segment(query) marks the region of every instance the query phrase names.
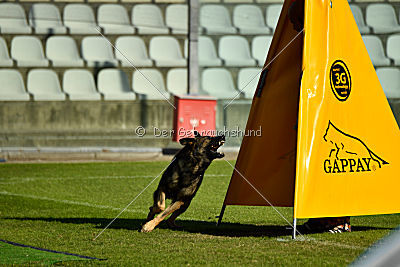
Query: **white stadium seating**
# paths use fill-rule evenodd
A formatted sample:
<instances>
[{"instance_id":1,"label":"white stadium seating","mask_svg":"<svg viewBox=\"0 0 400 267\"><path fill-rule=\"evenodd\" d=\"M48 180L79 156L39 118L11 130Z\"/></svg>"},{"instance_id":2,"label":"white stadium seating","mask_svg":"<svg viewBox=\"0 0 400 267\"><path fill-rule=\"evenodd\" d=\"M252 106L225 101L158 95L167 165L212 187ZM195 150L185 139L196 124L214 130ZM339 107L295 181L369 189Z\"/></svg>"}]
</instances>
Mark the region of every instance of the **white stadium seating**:
<instances>
[{"instance_id":1,"label":"white stadium seating","mask_svg":"<svg viewBox=\"0 0 400 267\"><path fill-rule=\"evenodd\" d=\"M367 6L366 13L366 20L367 24L373 28L374 33L385 33L400 32L400 27L397 20L396 16L395 11L392 5L384 3L380 4L371 4Z\"/></svg>"},{"instance_id":2,"label":"white stadium seating","mask_svg":"<svg viewBox=\"0 0 400 267\"><path fill-rule=\"evenodd\" d=\"M272 36L258 36L253 38L252 43L252 55L257 61L257 65L259 66L263 66L265 62L268 53L272 40Z\"/></svg>"},{"instance_id":3,"label":"white stadium seating","mask_svg":"<svg viewBox=\"0 0 400 267\"><path fill-rule=\"evenodd\" d=\"M396 65L400 66L400 34L396 35L393 35L388 37L387 44L387 53L388 57L393 59Z\"/></svg>"},{"instance_id":4,"label":"white stadium seating","mask_svg":"<svg viewBox=\"0 0 400 267\"><path fill-rule=\"evenodd\" d=\"M136 67L151 67L153 64L152 60L148 56L147 49L142 38L135 36L122 36L117 39L115 45L116 49L115 54L117 59L121 61L121 65L126 67L132 66L132 63Z\"/></svg>"},{"instance_id":5,"label":"white stadium seating","mask_svg":"<svg viewBox=\"0 0 400 267\"><path fill-rule=\"evenodd\" d=\"M62 24L61 17L59 11L57 7L51 4L37 3L39 4L33 4L29 12L29 21L31 26L35 29L35 33L42 34L64 34L67 32L66 28Z\"/></svg>"},{"instance_id":6,"label":"white stadium seating","mask_svg":"<svg viewBox=\"0 0 400 267\"><path fill-rule=\"evenodd\" d=\"M367 36L362 36L364 42L367 49L372 62L375 66L386 66L390 65L390 61L385 55L381 40L377 36L369 35Z\"/></svg>"},{"instance_id":7,"label":"white stadium seating","mask_svg":"<svg viewBox=\"0 0 400 267\"><path fill-rule=\"evenodd\" d=\"M234 27L232 25L229 13L225 6L219 5L202 5L200 9L200 26L205 28L207 34L235 34L238 30Z\"/></svg>"},{"instance_id":8,"label":"white stadium seating","mask_svg":"<svg viewBox=\"0 0 400 267\"><path fill-rule=\"evenodd\" d=\"M129 85L128 79L126 75L122 70L116 69L102 69L98 74L97 83L98 89L104 96L104 100L135 100L136 96Z\"/></svg>"},{"instance_id":9,"label":"white stadium seating","mask_svg":"<svg viewBox=\"0 0 400 267\"><path fill-rule=\"evenodd\" d=\"M89 100L100 101L103 95L105 100L135 100L138 93L141 98L156 100L164 100L172 95L187 93L188 42L187 37L189 4L182 0L120 0L78 0L33 1L21 0L0 3L0 68L0 82L7 86L0 89L0 101L25 101L30 99L29 91L33 100L65 100L67 96L72 101ZM200 91L222 99L232 99L248 83L245 90L237 97L252 98L257 85L260 69L265 63L282 7L283 0L201 0L199 7L198 63L200 67ZM388 98L400 98L399 80L400 50L399 0L353 0L350 7L369 54ZM63 92L57 75L62 77ZM8 74L11 82L5 82ZM131 69L132 65L140 70ZM40 67L47 69L30 69ZM107 37L102 37L99 31Z\"/></svg>"},{"instance_id":10,"label":"white stadium seating","mask_svg":"<svg viewBox=\"0 0 400 267\"><path fill-rule=\"evenodd\" d=\"M33 94L34 100L39 101L58 101L65 100L65 94L62 92L57 74L53 71L48 69L35 69L28 72L27 85L28 91Z\"/></svg>"},{"instance_id":11,"label":"white stadium seating","mask_svg":"<svg viewBox=\"0 0 400 267\"><path fill-rule=\"evenodd\" d=\"M53 36L48 38L46 44L46 55L48 59L52 62L53 66L58 67L80 67L84 66L84 61L81 59L74 39L68 36Z\"/></svg>"},{"instance_id":12,"label":"white stadium seating","mask_svg":"<svg viewBox=\"0 0 400 267\"><path fill-rule=\"evenodd\" d=\"M64 16L63 14L64 21L64 25L69 28L71 34L98 34L98 30L101 28L97 26L92 8L88 5L84 4L69 4L64 7Z\"/></svg>"},{"instance_id":13,"label":"white stadium seating","mask_svg":"<svg viewBox=\"0 0 400 267\"><path fill-rule=\"evenodd\" d=\"M27 24L26 17L25 13L23 9L19 4L9 3L0 3L0 34L28 34L32 31L31 27Z\"/></svg>"},{"instance_id":14,"label":"white stadium seating","mask_svg":"<svg viewBox=\"0 0 400 267\"><path fill-rule=\"evenodd\" d=\"M175 67L186 66L187 62L186 59L183 58L180 46L178 42L174 37L168 36L158 36L152 38L150 42L149 49L150 58L155 60L155 65L159 67Z\"/></svg>"},{"instance_id":15,"label":"white stadium seating","mask_svg":"<svg viewBox=\"0 0 400 267\"><path fill-rule=\"evenodd\" d=\"M233 23L235 27L239 28L240 34L268 34L272 31L265 25L264 20L261 9L255 5L238 5L234 8L233 15Z\"/></svg>"},{"instance_id":16,"label":"white stadium seating","mask_svg":"<svg viewBox=\"0 0 400 267\"><path fill-rule=\"evenodd\" d=\"M188 6L183 4L172 4L167 6L166 11L166 16L165 14L166 20L166 25L172 29L172 34L187 34L188 32Z\"/></svg>"},{"instance_id":17,"label":"white stadium seating","mask_svg":"<svg viewBox=\"0 0 400 267\"><path fill-rule=\"evenodd\" d=\"M275 4L268 6L266 10L266 22L267 26L271 28L275 31L279 18L281 12L282 6L283 5L278 4Z\"/></svg>"},{"instance_id":18,"label":"white stadium seating","mask_svg":"<svg viewBox=\"0 0 400 267\"><path fill-rule=\"evenodd\" d=\"M31 36L17 36L12 39L11 48L11 57L17 61L17 66L22 67L47 67L49 63L47 59L45 58L42 45L40 41L37 37Z\"/></svg>"},{"instance_id":19,"label":"white stadium seating","mask_svg":"<svg viewBox=\"0 0 400 267\"><path fill-rule=\"evenodd\" d=\"M400 98L400 70L396 68L378 68L377 70L377 74L387 98Z\"/></svg>"},{"instance_id":20,"label":"white stadium seating","mask_svg":"<svg viewBox=\"0 0 400 267\"><path fill-rule=\"evenodd\" d=\"M221 66L223 61L219 58L218 58L216 50L213 42L211 38L206 36L200 36L199 38L198 51L199 65L202 66Z\"/></svg>"},{"instance_id":21,"label":"white stadium seating","mask_svg":"<svg viewBox=\"0 0 400 267\"><path fill-rule=\"evenodd\" d=\"M131 34L135 33L135 28L130 24L130 20L128 16L127 10L121 5L115 4L102 4L98 9L97 13L98 23L100 27L104 29L104 34Z\"/></svg>"},{"instance_id":22,"label":"white stadium seating","mask_svg":"<svg viewBox=\"0 0 400 267\"><path fill-rule=\"evenodd\" d=\"M17 70L9 69L0 69L0 101L28 101L30 98L28 93L26 92L23 80L21 74Z\"/></svg>"},{"instance_id":23,"label":"white stadium seating","mask_svg":"<svg viewBox=\"0 0 400 267\"><path fill-rule=\"evenodd\" d=\"M253 98L259 79L261 71L261 69L259 68L242 68L238 73L238 80L237 82L239 91L240 91L245 94L245 98Z\"/></svg>"},{"instance_id":24,"label":"white stadium seating","mask_svg":"<svg viewBox=\"0 0 400 267\"><path fill-rule=\"evenodd\" d=\"M183 95L187 94L187 80L188 76L187 69L185 68L174 68L169 71L167 75L167 87L168 91L175 95Z\"/></svg>"},{"instance_id":25,"label":"white stadium seating","mask_svg":"<svg viewBox=\"0 0 400 267\"><path fill-rule=\"evenodd\" d=\"M84 59L89 67L97 67L114 66L118 66L118 61L114 57L113 50L108 40L100 36L88 36L90 37L85 37L82 41L81 45L81 49L82 55Z\"/></svg>"},{"instance_id":26,"label":"white stadium seating","mask_svg":"<svg viewBox=\"0 0 400 267\"><path fill-rule=\"evenodd\" d=\"M64 72L63 81L63 88L65 93L69 95L69 99L73 101L76 100L101 100L101 95L97 92L93 76L88 70L76 69L70 69Z\"/></svg>"},{"instance_id":27,"label":"white stadium seating","mask_svg":"<svg viewBox=\"0 0 400 267\"><path fill-rule=\"evenodd\" d=\"M251 57L250 52L248 41L244 37L235 35L236 36L224 36L220 38L219 45L219 56L223 59L226 66L256 66L256 60Z\"/></svg>"},{"instance_id":28,"label":"white stadium seating","mask_svg":"<svg viewBox=\"0 0 400 267\"><path fill-rule=\"evenodd\" d=\"M163 77L159 70L153 69L141 69L137 70L133 73L132 80L132 86L135 92L139 94L140 98L151 100L162 100L169 99L170 95L165 89L165 85Z\"/></svg>"},{"instance_id":29,"label":"white stadium seating","mask_svg":"<svg viewBox=\"0 0 400 267\"><path fill-rule=\"evenodd\" d=\"M138 34L169 34L169 29L165 25L163 17L160 9L157 5L151 4L136 4L132 9L132 23L138 30Z\"/></svg>"},{"instance_id":30,"label":"white stadium seating","mask_svg":"<svg viewBox=\"0 0 400 267\"><path fill-rule=\"evenodd\" d=\"M6 43L4 39L5 38L0 37L0 67L9 67L13 66L13 62L9 55L8 48Z\"/></svg>"},{"instance_id":31,"label":"white stadium seating","mask_svg":"<svg viewBox=\"0 0 400 267\"><path fill-rule=\"evenodd\" d=\"M202 90L210 95L215 97L218 99L232 99L240 93L236 89L230 72L223 68L209 68L204 70L203 70L201 78Z\"/></svg>"},{"instance_id":32,"label":"white stadium seating","mask_svg":"<svg viewBox=\"0 0 400 267\"><path fill-rule=\"evenodd\" d=\"M363 14L359 6L352 4L351 3L350 7L357 25L359 30L361 34L366 34L370 33L370 29L369 28L365 23L363 16Z\"/></svg>"}]
</instances>

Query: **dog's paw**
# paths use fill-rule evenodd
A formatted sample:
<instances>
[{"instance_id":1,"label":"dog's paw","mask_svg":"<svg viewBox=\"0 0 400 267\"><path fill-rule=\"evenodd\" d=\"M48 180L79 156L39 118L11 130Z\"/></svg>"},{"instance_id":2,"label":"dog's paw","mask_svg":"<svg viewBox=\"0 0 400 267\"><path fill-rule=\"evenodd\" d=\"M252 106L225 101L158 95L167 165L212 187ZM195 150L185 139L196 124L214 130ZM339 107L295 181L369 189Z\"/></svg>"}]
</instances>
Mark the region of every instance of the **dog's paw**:
<instances>
[{"instance_id":1,"label":"dog's paw","mask_svg":"<svg viewBox=\"0 0 400 267\"><path fill-rule=\"evenodd\" d=\"M149 222L144 225L143 226L140 232L147 233L145 232L150 232L154 229L154 225L151 223Z\"/></svg>"}]
</instances>

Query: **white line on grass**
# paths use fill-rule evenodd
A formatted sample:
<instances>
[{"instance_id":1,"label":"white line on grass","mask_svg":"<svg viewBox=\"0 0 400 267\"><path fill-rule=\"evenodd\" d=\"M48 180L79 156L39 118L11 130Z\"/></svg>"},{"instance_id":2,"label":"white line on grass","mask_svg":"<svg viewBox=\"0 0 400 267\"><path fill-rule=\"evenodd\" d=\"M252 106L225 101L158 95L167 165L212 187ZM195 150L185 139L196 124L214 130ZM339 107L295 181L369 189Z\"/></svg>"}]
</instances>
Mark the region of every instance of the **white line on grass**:
<instances>
[{"instance_id":1,"label":"white line on grass","mask_svg":"<svg viewBox=\"0 0 400 267\"><path fill-rule=\"evenodd\" d=\"M0 195L12 196L19 197L34 199L39 200L51 201L65 204L76 205L84 206L94 208L106 209L115 210L120 210L120 208L104 205L99 205L86 202L83 202L68 200L51 198L42 196L38 196L26 194L22 194L9 192L5 191L0 191ZM133 210L131 209L126 211L144 214L148 214L147 213L142 211L143 210Z\"/></svg>"},{"instance_id":2,"label":"white line on grass","mask_svg":"<svg viewBox=\"0 0 400 267\"><path fill-rule=\"evenodd\" d=\"M51 198L47 197L24 194L15 193L4 191L0 191L0 195L27 198L38 200L49 201L66 204L73 205L86 206L86 207L102 209L107 209L116 211L120 211L122 209L116 207L104 205L99 205L86 202L73 201L69 200ZM309 241L314 242L318 244L329 246L330 245L338 247L358 250L362 250L366 248L362 247L326 241L320 241L313 238L309 238L303 241ZM147 215L147 211L140 210L126 209L125 211ZM199 220L194 218L188 217L183 215L179 217L182 219L195 221L193 220ZM293 241L290 239L277 238L277 241L289 241ZM296 240L299 242L301 240Z\"/></svg>"},{"instance_id":3,"label":"white line on grass","mask_svg":"<svg viewBox=\"0 0 400 267\"><path fill-rule=\"evenodd\" d=\"M3 177L0 177L0 184L14 184L19 183L36 181L45 180L53 181L72 180L88 180L109 179L126 179L147 178L154 178L154 174L153 176L147 175L140 175L136 176L100 176L78 177L11 177L7 178ZM214 174L206 174L205 177L225 177L230 176L232 175Z\"/></svg>"},{"instance_id":4,"label":"white line on grass","mask_svg":"<svg viewBox=\"0 0 400 267\"><path fill-rule=\"evenodd\" d=\"M162 175L167 168L174 162L176 158L174 157L170 163L155 177L154 178L139 194L123 209L108 225L92 240L95 241L112 223L133 203L134 202L135 202L138 197L155 181L158 177Z\"/></svg>"},{"instance_id":5,"label":"white line on grass","mask_svg":"<svg viewBox=\"0 0 400 267\"><path fill-rule=\"evenodd\" d=\"M0 195L11 196L15 197L28 198L38 200L49 201L72 205L86 206L86 207L102 209L107 209L116 211L120 211L122 209L116 207L105 205L91 204L93 203L75 201L69 200L59 199L46 197L42 196L38 196L27 194L23 194L15 193L4 191L0 191ZM127 211L133 213L138 213L142 214L147 215L148 211L140 209L127 209L124 211ZM180 219L188 220L192 220L193 221L198 220L198 218L194 218L183 215L182 216L181 214Z\"/></svg>"}]
</instances>

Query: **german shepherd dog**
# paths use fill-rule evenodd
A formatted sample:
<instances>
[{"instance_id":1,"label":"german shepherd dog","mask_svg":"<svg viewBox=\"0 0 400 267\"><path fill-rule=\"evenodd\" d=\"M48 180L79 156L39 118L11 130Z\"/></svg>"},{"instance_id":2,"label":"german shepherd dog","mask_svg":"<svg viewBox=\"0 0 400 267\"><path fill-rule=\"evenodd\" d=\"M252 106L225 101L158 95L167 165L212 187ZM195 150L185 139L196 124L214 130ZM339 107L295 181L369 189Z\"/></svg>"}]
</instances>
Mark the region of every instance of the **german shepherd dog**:
<instances>
[{"instance_id":1,"label":"german shepherd dog","mask_svg":"<svg viewBox=\"0 0 400 267\"><path fill-rule=\"evenodd\" d=\"M141 232L150 232L163 220L172 213L170 217L167 221L167 225L172 228L180 227L175 224L175 219L187 209L198 190L202 182L206 170L214 159L224 157L224 154L217 152L217 149L225 143L225 135L213 137L207 136L202 136L195 130L195 138L186 138L180 139L180 144L184 146L175 156L171 163L163 174L158 186L153 195L154 204L149 208L150 210L146 222L142 227ZM169 207L165 208L165 199L171 199L172 201ZM157 213L161 213L155 218L154 218Z\"/></svg>"}]
</instances>

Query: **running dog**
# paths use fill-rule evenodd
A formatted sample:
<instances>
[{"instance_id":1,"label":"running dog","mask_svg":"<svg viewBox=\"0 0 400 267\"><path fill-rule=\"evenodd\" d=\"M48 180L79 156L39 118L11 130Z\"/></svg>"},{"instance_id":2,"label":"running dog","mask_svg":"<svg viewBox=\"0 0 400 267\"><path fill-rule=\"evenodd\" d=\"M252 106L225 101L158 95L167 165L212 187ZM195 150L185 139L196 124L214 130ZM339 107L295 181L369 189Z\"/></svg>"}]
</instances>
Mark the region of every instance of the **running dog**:
<instances>
[{"instance_id":1,"label":"running dog","mask_svg":"<svg viewBox=\"0 0 400 267\"><path fill-rule=\"evenodd\" d=\"M217 152L217 149L225 143L225 135L213 137L207 136L202 136L195 130L195 138L186 138L180 139L180 144L184 146L176 155L168 167L163 174L157 189L153 195L154 204L149 208L150 210L146 222L142 227L141 232L150 232L163 220L169 215L172 214L167 221L168 226L172 228L180 227L175 224L175 219L187 209L198 190L202 182L206 170L214 159L224 157L224 154ZM172 201L169 207L165 208L165 199L171 199ZM157 213L161 213L155 218L154 218Z\"/></svg>"}]
</instances>

